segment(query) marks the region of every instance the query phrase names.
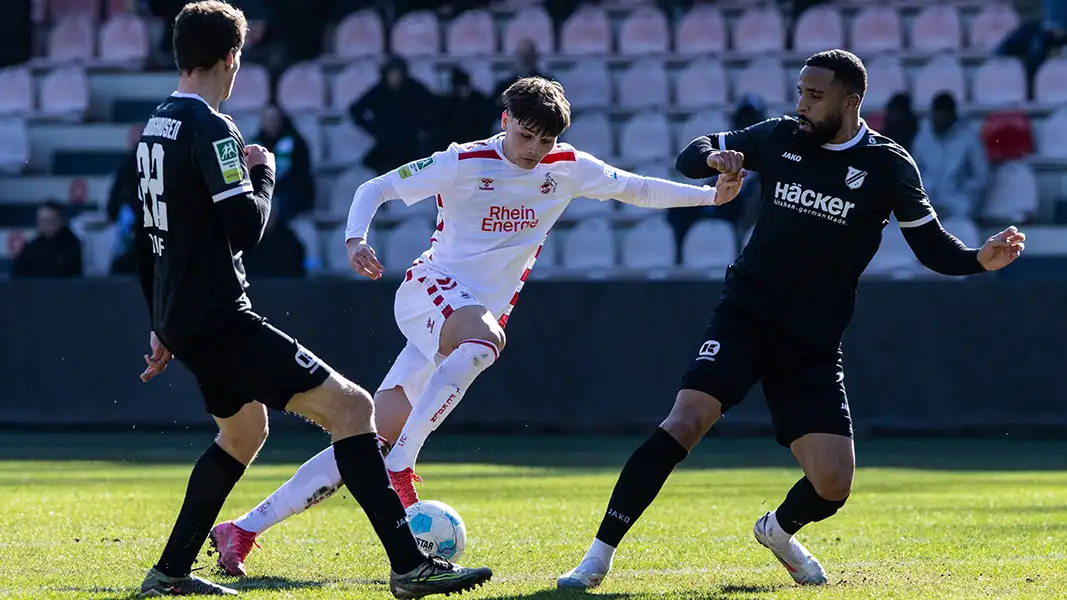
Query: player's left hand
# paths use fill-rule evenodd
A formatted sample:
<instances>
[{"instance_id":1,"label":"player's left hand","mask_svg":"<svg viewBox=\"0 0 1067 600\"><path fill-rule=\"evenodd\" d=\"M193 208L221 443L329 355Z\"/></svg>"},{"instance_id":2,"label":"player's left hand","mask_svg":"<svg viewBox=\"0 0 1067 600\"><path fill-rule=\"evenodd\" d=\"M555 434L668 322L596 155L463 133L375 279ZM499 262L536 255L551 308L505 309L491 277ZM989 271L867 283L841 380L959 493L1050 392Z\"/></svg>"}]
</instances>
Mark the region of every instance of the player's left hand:
<instances>
[{"instance_id":1,"label":"player's left hand","mask_svg":"<svg viewBox=\"0 0 1067 600\"><path fill-rule=\"evenodd\" d=\"M172 353L164 346L153 331L150 336L150 346L152 354L143 356L148 366L140 376L141 382L146 382L163 372L166 368L168 363L173 357Z\"/></svg>"},{"instance_id":2,"label":"player's left hand","mask_svg":"<svg viewBox=\"0 0 1067 600\"><path fill-rule=\"evenodd\" d=\"M977 258L980 264L988 271L998 270L1010 264L1020 256L1024 249L1025 234L1018 230L1014 225L989 238L979 250Z\"/></svg>"},{"instance_id":3,"label":"player's left hand","mask_svg":"<svg viewBox=\"0 0 1067 600\"><path fill-rule=\"evenodd\" d=\"M736 173L723 173L718 176L715 187L715 192L714 205L718 206L726 203L734 199L739 193L743 184L743 180L748 171L742 169Z\"/></svg>"}]
</instances>

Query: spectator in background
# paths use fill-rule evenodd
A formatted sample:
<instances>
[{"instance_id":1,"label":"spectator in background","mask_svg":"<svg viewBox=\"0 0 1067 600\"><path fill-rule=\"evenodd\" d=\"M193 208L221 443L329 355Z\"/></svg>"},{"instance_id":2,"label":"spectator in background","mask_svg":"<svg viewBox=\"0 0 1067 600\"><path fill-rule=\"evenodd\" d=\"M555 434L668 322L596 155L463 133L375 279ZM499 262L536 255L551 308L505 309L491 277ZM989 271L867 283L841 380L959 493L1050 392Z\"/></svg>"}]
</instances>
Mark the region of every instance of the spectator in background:
<instances>
[{"instance_id":1,"label":"spectator in background","mask_svg":"<svg viewBox=\"0 0 1067 600\"><path fill-rule=\"evenodd\" d=\"M912 109L910 94L904 93L897 93L888 101L885 112L884 124L880 132L901 146L910 153L913 147L914 140L919 128L919 121Z\"/></svg>"},{"instance_id":2,"label":"spectator in background","mask_svg":"<svg viewBox=\"0 0 1067 600\"><path fill-rule=\"evenodd\" d=\"M111 267L111 274L136 274L138 253L134 243L134 228L137 224L137 219L143 218L141 202L138 192L140 180L136 163L136 144L120 163L114 174L106 209L110 221L116 225L117 235L115 252Z\"/></svg>"},{"instance_id":3,"label":"spectator in background","mask_svg":"<svg viewBox=\"0 0 1067 600\"><path fill-rule=\"evenodd\" d=\"M374 146L364 157L364 164L378 174L382 174L396 167L429 154L432 150L433 133L436 128L436 116L437 98L421 83L409 76L406 63L399 57L390 57L383 66L380 81L349 107L349 114L354 123L368 132L374 140Z\"/></svg>"},{"instance_id":4,"label":"spectator in background","mask_svg":"<svg viewBox=\"0 0 1067 600\"><path fill-rule=\"evenodd\" d=\"M500 119L493 102L472 87L469 74L458 67L454 67L451 72L451 90L448 96L442 99L440 118L441 131L438 146L445 147L452 142L464 142L485 139L493 134L493 118Z\"/></svg>"},{"instance_id":5,"label":"spectator in background","mask_svg":"<svg viewBox=\"0 0 1067 600\"><path fill-rule=\"evenodd\" d=\"M536 76L551 79L548 75L539 72L539 55L537 47L534 41L529 39L523 39L517 44L514 55L514 71L506 78L499 82L493 93L493 99L499 110L503 110L502 94L512 83L522 78Z\"/></svg>"},{"instance_id":6,"label":"spectator in background","mask_svg":"<svg viewBox=\"0 0 1067 600\"><path fill-rule=\"evenodd\" d=\"M937 213L942 217L972 217L980 206L983 190L989 179L989 165L978 131L972 124L958 117L955 98L949 93L941 92L934 97L931 107L931 116L923 122L915 139L912 155L919 169L924 186Z\"/></svg>"},{"instance_id":7,"label":"spectator in background","mask_svg":"<svg viewBox=\"0 0 1067 600\"><path fill-rule=\"evenodd\" d=\"M749 171L743 182L741 190L735 200L722 206L685 207L668 209L668 220L674 230L677 247L677 256L681 257L681 250L686 233L697 222L704 219L717 219L731 222L740 236L754 224L759 212L761 183L758 173ZM735 130L743 129L766 119L766 106L762 98L754 94L748 94L740 100L731 117L731 128ZM714 177L703 183L714 186L717 178Z\"/></svg>"},{"instance_id":8,"label":"spectator in background","mask_svg":"<svg viewBox=\"0 0 1067 600\"><path fill-rule=\"evenodd\" d=\"M1046 60L1061 53L1067 44L1067 25L1056 20L1030 20L1023 23L1003 40L995 50L995 54L1020 58L1026 67L1031 97L1033 92L1033 83L1036 72ZM1045 14L1051 19L1055 12L1049 9ZM1062 0L1057 1L1064 4Z\"/></svg>"},{"instance_id":9,"label":"spectator in background","mask_svg":"<svg viewBox=\"0 0 1067 600\"><path fill-rule=\"evenodd\" d=\"M301 242L286 222L281 220L277 213L272 210L267 223L262 240L253 248L244 252L242 259L246 272L250 279L267 277L272 278L303 278L306 274L306 250Z\"/></svg>"},{"instance_id":10,"label":"spectator in background","mask_svg":"<svg viewBox=\"0 0 1067 600\"><path fill-rule=\"evenodd\" d=\"M76 277L82 275L82 259L81 242L68 226L66 214L63 206L54 201L48 201L39 207L37 213L37 236L25 246L13 263L12 277Z\"/></svg>"},{"instance_id":11,"label":"spectator in background","mask_svg":"<svg viewBox=\"0 0 1067 600\"><path fill-rule=\"evenodd\" d=\"M18 65L26 62L31 59L33 47L32 41L33 29L31 3L27 0L16 0L11 2L4 2L4 19L0 21L0 68Z\"/></svg>"},{"instance_id":12,"label":"spectator in background","mask_svg":"<svg viewBox=\"0 0 1067 600\"><path fill-rule=\"evenodd\" d=\"M315 190L311 167L310 151L307 142L294 126L290 118L277 107L270 105L265 108L261 116L259 132L256 137L256 142L275 154L276 160L275 183L272 204L272 217L277 216L284 225L298 215L313 210L315 202Z\"/></svg>"}]
</instances>

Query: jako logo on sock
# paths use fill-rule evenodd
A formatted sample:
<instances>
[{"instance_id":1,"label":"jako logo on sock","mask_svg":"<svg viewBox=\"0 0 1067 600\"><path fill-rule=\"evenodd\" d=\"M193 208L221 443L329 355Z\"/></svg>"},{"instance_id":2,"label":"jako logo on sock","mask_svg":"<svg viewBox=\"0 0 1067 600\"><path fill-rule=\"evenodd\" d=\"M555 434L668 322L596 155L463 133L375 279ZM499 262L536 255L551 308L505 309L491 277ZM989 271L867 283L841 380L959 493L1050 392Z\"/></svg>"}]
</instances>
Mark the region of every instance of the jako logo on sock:
<instances>
[{"instance_id":1,"label":"jako logo on sock","mask_svg":"<svg viewBox=\"0 0 1067 600\"><path fill-rule=\"evenodd\" d=\"M624 523L629 524L631 520L631 518L627 516L623 515L619 513L613 509L608 509L608 516L614 517L618 519Z\"/></svg>"},{"instance_id":2,"label":"jako logo on sock","mask_svg":"<svg viewBox=\"0 0 1067 600\"><path fill-rule=\"evenodd\" d=\"M453 403L460 393L460 390L457 388L455 392L451 393L447 400L443 404L434 415L430 419L431 422L436 422L448 409Z\"/></svg>"}]
</instances>

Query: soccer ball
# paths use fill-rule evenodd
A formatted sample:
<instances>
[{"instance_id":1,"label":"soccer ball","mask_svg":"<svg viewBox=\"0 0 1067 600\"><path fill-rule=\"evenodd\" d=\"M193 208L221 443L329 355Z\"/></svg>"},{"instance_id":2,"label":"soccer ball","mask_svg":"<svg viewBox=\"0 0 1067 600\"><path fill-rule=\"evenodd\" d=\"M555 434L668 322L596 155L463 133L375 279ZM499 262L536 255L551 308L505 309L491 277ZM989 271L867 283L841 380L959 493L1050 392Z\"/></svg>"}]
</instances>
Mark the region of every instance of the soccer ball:
<instances>
[{"instance_id":1,"label":"soccer ball","mask_svg":"<svg viewBox=\"0 0 1067 600\"><path fill-rule=\"evenodd\" d=\"M430 555L435 555L450 561L455 561L462 555L466 544L466 528L458 513L451 507L441 501L430 500L417 502L406 509L409 527L421 549Z\"/></svg>"}]
</instances>

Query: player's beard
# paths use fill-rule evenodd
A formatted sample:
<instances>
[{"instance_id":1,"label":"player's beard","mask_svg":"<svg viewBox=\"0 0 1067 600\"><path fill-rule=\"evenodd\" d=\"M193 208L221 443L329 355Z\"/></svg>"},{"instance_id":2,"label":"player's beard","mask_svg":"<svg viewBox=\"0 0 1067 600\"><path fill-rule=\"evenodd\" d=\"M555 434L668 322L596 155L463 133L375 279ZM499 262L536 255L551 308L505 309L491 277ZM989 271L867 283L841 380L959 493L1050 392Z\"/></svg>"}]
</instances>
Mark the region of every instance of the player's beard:
<instances>
[{"instance_id":1,"label":"player's beard","mask_svg":"<svg viewBox=\"0 0 1067 600\"><path fill-rule=\"evenodd\" d=\"M798 120L805 123L811 128L807 131L797 128L794 133L794 138L800 146L809 148L821 146L831 141L839 132L843 124L843 111L839 111L827 115L822 121L816 122L798 116Z\"/></svg>"}]
</instances>

